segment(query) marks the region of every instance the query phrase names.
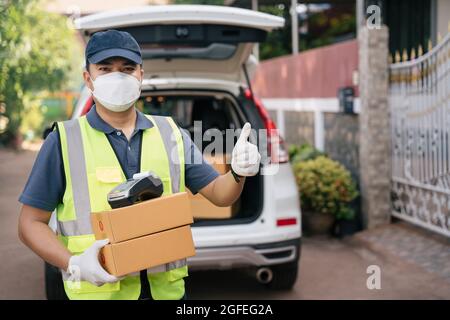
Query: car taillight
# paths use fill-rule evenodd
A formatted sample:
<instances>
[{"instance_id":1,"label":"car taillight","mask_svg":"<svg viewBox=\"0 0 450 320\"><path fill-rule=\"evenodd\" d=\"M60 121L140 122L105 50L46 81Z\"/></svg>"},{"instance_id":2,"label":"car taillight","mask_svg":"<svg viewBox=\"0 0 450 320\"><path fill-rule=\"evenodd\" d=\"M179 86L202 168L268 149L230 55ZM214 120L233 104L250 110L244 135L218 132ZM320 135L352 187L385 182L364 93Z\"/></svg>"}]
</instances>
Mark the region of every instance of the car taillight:
<instances>
[{"instance_id":1,"label":"car taillight","mask_svg":"<svg viewBox=\"0 0 450 320\"><path fill-rule=\"evenodd\" d=\"M277 227L285 226L296 225L297 223L297 219L295 218L285 218L281 219L277 219L276 224L277 222Z\"/></svg>"},{"instance_id":2,"label":"car taillight","mask_svg":"<svg viewBox=\"0 0 450 320\"><path fill-rule=\"evenodd\" d=\"M85 105L83 107L81 114L81 116L85 115L91 108L92 107L94 102L92 96L90 96L86 101Z\"/></svg>"},{"instance_id":3,"label":"car taillight","mask_svg":"<svg viewBox=\"0 0 450 320\"><path fill-rule=\"evenodd\" d=\"M289 157L285 145L284 141L279 134L278 129L260 100L252 95L251 91L247 88L244 93L245 98L253 102L257 109L263 121L265 127L267 131L267 149L268 155L271 163L285 163L289 161Z\"/></svg>"}]
</instances>

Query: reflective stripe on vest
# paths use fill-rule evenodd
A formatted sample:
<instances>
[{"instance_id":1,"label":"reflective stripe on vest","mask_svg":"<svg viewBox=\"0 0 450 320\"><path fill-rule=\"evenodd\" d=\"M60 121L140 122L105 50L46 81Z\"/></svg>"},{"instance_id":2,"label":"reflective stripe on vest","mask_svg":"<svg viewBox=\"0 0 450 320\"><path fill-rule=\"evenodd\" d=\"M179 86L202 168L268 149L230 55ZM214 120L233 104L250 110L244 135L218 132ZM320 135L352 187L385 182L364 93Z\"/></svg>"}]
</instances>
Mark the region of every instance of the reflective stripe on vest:
<instances>
[{"instance_id":1,"label":"reflective stripe on vest","mask_svg":"<svg viewBox=\"0 0 450 320\"><path fill-rule=\"evenodd\" d=\"M170 170L172 193L176 193L180 192L180 177L181 179L180 170L180 161L177 147L177 143L173 134L173 129L171 125L167 119L163 117L155 116L153 118L157 125L161 134L168 158L171 159L170 164L169 170Z\"/></svg>"},{"instance_id":2,"label":"reflective stripe on vest","mask_svg":"<svg viewBox=\"0 0 450 320\"><path fill-rule=\"evenodd\" d=\"M76 214L76 220L62 222L57 220L58 233L67 236L75 236L79 235L92 234L92 227L90 221L91 210L89 192L86 172L86 163L79 121L76 119L65 122L63 128L64 129L67 142L67 149L72 189L77 191L73 193L73 204Z\"/></svg>"},{"instance_id":3,"label":"reflective stripe on vest","mask_svg":"<svg viewBox=\"0 0 450 320\"><path fill-rule=\"evenodd\" d=\"M101 148L102 143L109 148L110 153L105 153L107 157L111 157L112 149L105 135L90 127L85 116L77 119L57 124L60 135L66 181L66 192L63 199L63 204L58 207L58 216L57 223L59 238L72 253L81 253L95 241L90 221L90 213L107 209L98 204L98 200L89 193L89 184L88 172L93 170L92 159L93 155L89 154L90 140L85 136L95 137L100 143L94 147ZM147 116L149 120L153 122L154 127L144 131L142 136L143 144L141 152L141 171L151 170L154 164L164 171L161 166L168 166L168 176L162 183L166 182L164 194L169 194L184 191L184 149L181 133L171 118L155 116ZM153 291L157 292L158 298L179 299L184 293L184 281L182 289L179 285L173 287L173 295L169 284L167 290L160 287L162 283L172 284L187 275L186 258L159 266L154 267L147 270L150 283ZM125 297L110 292L120 291L120 283L114 284L106 284L101 287L96 287L88 283L83 282L77 289L69 288L70 280L67 274L62 270L66 290L70 298L83 298L104 299L117 298L121 299L128 298L135 299L137 290L133 290ZM133 287L140 288L139 273L128 275L123 281L127 288ZM110 159L109 164L114 163L113 168L109 167L104 170L120 169L120 176L114 186L126 179L121 169L115 154L113 154L114 161ZM161 152L145 145L147 139L162 148ZM165 153L168 160L162 160L161 153ZM149 139L152 128L153 138ZM88 294L79 296L75 293ZM94 169L98 169L94 163ZM154 290L153 286L158 286Z\"/></svg>"}]
</instances>

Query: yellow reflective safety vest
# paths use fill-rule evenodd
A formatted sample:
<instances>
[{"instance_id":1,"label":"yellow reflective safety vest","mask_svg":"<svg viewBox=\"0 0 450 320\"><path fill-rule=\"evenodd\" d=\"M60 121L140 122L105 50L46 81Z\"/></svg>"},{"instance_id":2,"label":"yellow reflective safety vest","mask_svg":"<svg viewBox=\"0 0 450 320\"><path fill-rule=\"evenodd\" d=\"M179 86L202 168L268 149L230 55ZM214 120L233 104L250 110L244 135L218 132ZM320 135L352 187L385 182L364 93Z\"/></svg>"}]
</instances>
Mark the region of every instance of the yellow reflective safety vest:
<instances>
[{"instance_id":1,"label":"yellow reflective safety vest","mask_svg":"<svg viewBox=\"0 0 450 320\"><path fill-rule=\"evenodd\" d=\"M90 220L90 214L111 209L107 201L107 194L116 186L126 180L118 160L105 134L91 127L85 116L79 118L58 123L57 127L60 137L66 183L66 187L62 202L57 207L57 226L58 238L72 254L81 254L95 242ZM147 116L154 126L143 131L141 143L141 155L140 166L141 172L153 171L161 178L164 188L163 196L184 191L184 150L182 134L171 117ZM78 281L62 270L65 291L69 299L121 300L126 299L135 300L139 298L141 289L139 272L127 276L122 280L113 284L105 284L98 287L86 281ZM146 270L151 290L152 298L156 300L181 299L185 293L184 279L188 274L186 260L184 259Z\"/></svg>"}]
</instances>

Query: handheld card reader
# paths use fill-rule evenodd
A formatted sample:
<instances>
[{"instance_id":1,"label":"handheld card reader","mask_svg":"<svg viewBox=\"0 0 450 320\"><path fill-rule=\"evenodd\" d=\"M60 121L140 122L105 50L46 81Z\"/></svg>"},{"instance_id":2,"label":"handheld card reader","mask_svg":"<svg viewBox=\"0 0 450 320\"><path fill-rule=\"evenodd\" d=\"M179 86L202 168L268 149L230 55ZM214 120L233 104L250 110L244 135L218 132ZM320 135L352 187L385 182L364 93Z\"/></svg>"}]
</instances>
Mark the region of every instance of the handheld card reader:
<instances>
[{"instance_id":1,"label":"handheld card reader","mask_svg":"<svg viewBox=\"0 0 450 320\"><path fill-rule=\"evenodd\" d=\"M107 199L112 209L129 206L139 202L159 197L163 194L163 185L161 179L155 174L150 171L149 172L139 173L132 176L134 177L117 186L108 194Z\"/></svg>"}]
</instances>

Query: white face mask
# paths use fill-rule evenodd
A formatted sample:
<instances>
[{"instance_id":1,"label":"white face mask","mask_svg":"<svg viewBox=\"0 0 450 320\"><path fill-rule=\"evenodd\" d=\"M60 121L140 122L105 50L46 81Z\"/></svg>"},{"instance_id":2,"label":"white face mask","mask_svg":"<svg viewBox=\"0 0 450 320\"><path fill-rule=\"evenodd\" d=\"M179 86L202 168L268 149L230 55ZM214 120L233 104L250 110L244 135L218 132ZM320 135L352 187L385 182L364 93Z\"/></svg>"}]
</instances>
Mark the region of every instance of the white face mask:
<instances>
[{"instance_id":1,"label":"white face mask","mask_svg":"<svg viewBox=\"0 0 450 320\"><path fill-rule=\"evenodd\" d=\"M97 76L96 80L92 80L94 89L92 93L101 105L114 112L120 112L125 111L131 107L136 102L140 95L141 89L141 82L133 76L120 72L112 72L103 75Z\"/></svg>"}]
</instances>

